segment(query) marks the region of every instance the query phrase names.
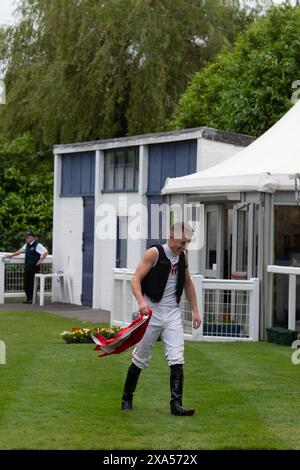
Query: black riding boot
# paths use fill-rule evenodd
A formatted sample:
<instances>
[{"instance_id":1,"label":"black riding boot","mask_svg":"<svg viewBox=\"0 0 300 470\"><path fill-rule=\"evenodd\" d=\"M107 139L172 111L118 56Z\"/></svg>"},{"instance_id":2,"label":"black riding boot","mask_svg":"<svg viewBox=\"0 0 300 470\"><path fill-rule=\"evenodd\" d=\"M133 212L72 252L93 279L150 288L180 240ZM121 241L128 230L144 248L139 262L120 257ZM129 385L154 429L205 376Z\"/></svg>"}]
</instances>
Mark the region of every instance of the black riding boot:
<instances>
[{"instance_id":1,"label":"black riding boot","mask_svg":"<svg viewBox=\"0 0 300 470\"><path fill-rule=\"evenodd\" d=\"M141 369L137 367L133 362L128 369L127 376L124 387L122 399L122 403L121 407L122 411L128 411L132 410L132 406L133 394L135 391L141 370Z\"/></svg>"},{"instance_id":2,"label":"black riding boot","mask_svg":"<svg viewBox=\"0 0 300 470\"><path fill-rule=\"evenodd\" d=\"M182 407L183 380L184 376L183 375L183 364L177 364L170 367L171 370L170 381L171 399L170 404L171 410L171 414L181 416L192 416L196 410L192 409L186 409Z\"/></svg>"}]
</instances>

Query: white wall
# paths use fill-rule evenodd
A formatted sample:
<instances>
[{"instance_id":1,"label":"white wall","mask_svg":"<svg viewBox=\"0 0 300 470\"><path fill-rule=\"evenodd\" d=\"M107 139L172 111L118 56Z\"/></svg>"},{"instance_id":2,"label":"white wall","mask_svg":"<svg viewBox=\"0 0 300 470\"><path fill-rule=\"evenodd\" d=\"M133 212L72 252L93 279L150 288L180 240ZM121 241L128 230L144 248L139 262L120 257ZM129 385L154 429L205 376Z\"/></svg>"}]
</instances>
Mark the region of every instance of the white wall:
<instances>
[{"instance_id":1,"label":"white wall","mask_svg":"<svg viewBox=\"0 0 300 470\"><path fill-rule=\"evenodd\" d=\"M201 171L222 162L226 160L244 148L245 147L225 143L216 141L209 140L202 138L198 140L197 163L197 171Z\"/></svg>"},{"instance_id":2,"label":"white wall","mask_svg":"<svg viewBox=\"0 0 300 470\"><path fill-rule=\"evenodd\" d=\"M55 241L55 247L53 247L54 259L54 270L61 270L69 274L71 278L71 282L73 299L73 304L81 304L82 280L82 243L83 221L83 204L82 197L74 197L70 198L64 197L60 199L60 203L58 206L59 218L61 222L56 234Z\"/></svg>"},{"instance_id":3,"label":"white wall","mask_svg":"<svg viewBox=\"0 0 300 470\"><path fill-rule=\"evenodd\" d=\"M82 197L60 197L60 170L61 166L60 161L61 156L56 157L56 170L54 188L54 209L53 232L53 270L56 271L60 270L70 274L72 287L73 301L76 304L81 304L82 280L82 242L83 220L83 204ZM58 291L54 280L54 301L59 300Z\"/></svg>"},{"instance_id":4,"label":"white wall","mask_svg":"<svg viewBox=\"0 0 300 470\"><path fill-rule=\"evenodd\" d=\"M138 203L142 203L143 198L136 193L104 193L98 199L98 203L95 209L95 247L94 270L94 308L102 308L110 311L111 306L113 279L113 269L115 268L116 256L116 216L128 216L130 205ZM134 269L138 263L142 254L144 248L142 240L133 240L128 237L127 244L127 269ZM107 218L107 215L102 212L99 214L103 207L103 204L111 205L113 209L111 214L112 220L111 232L107 239L100 239L103 235L104 217ZM130 225L131 219L130 217L128 221Z\"/></svg>"}]
</instances>

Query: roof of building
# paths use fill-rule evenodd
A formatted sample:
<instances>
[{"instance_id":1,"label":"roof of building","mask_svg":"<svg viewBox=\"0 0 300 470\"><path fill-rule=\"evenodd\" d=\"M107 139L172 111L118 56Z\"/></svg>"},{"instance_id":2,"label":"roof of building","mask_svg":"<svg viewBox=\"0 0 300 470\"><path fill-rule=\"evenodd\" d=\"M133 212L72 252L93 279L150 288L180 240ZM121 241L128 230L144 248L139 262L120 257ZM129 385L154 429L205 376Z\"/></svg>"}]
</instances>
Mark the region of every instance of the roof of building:
<instances>
[{"instance_id":1,"label":"roof of building","mask_svg":"<svg viewBox=\"0 0 300 470\"><path fill-rule=\"evenodd\" d=\"M241 150L232 157L221 163L200 172L178 178L168 179L162 191L163 194L180 193L205 193L259 191L272 193L278 190L294 190L295 184L294 174L300 173L300 141L299 134L300 112L300 101L298 101L279 121L247 147Z\"/></svg>"},{"instance_id":2,"label":"roof of building","mask_svg":"<svg viewBox=\"0 0 300 470\"><path fill-rule=\"evenodd\" d=\"M131 136L84 142L62 144L54 146L54 153L59 154L80 151L87 151L137 145L143 145L176 141L198 138L203 138L209 140L226 143L239 146L246 146L255 140L255 138L247 135L231 132L223 131L208 127L199 127L195 128L162 132Z\"/></svg>"}]
</instances>

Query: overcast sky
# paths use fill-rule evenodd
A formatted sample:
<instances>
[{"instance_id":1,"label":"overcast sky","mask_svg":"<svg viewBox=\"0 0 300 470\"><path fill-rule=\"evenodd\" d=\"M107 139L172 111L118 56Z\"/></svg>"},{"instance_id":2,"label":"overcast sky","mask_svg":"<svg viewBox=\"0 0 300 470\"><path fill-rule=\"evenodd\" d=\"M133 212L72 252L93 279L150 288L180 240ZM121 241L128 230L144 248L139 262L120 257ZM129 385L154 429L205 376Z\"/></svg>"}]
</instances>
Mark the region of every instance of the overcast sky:
<instances>
[{"instance_id":1,"label":"overcast sky","mask_svg":"<svg viewBox=\"0 0 300 470\"><path fill-rule=\"evenodd\" d=\"M0 0L0 25L7 24L12 24L14 21L12 14L15 8L15 4L17 0ZM281 3L285 0L274 0L274 3ZM294 2L295 4L295 0L291 0L293 4Z\"/></svg>"},{"instance_id":2,"label":"overcast sky","mask_svg":"<svg viewBox=\"0 0 300 470\"><path fill-rule=\"evenodd\" d=\"M7 24L12 24L14 21L12 14L15 8L15 0L0 0L0 25Z\"/></svg>"}]
</instances>

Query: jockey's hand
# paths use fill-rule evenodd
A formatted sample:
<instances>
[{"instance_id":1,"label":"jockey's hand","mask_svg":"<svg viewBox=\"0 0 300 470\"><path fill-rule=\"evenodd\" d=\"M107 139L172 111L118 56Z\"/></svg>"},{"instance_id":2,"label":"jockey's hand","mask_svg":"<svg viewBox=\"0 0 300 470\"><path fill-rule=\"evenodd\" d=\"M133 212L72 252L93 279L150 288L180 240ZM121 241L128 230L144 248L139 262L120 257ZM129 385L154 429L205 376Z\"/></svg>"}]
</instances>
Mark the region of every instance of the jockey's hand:
<instances>
[{"instance_id":1,"label":"jockey's hand","mask_svg":"<svg viewBox=\"0 0 300 470\"><path fill-rule=\"evenodd\" d=\"M142 315L147 315L149 310L149 307L146 302L145 303L144 301L139 304L139 313Z\"/></svg>"},{"instance_id":2,"label":"jockey's hand","mask_svg":"<svg viewBox=\"0 0 300 470\"><path fill-rule=\"evenodd\" d=\"M193 327L194 329L198 329L200 327L201 321L200 316L198 311L193 311Z\"/></svg>"}]
</instances>

